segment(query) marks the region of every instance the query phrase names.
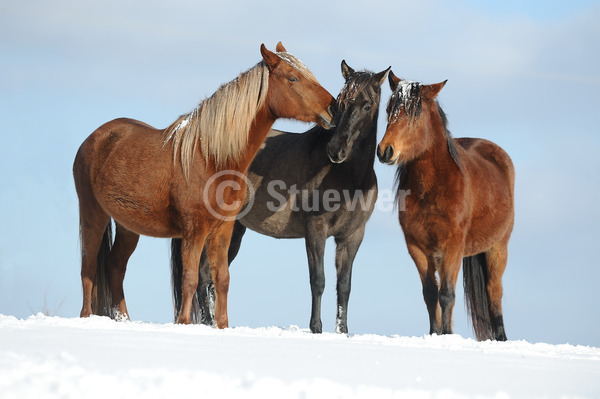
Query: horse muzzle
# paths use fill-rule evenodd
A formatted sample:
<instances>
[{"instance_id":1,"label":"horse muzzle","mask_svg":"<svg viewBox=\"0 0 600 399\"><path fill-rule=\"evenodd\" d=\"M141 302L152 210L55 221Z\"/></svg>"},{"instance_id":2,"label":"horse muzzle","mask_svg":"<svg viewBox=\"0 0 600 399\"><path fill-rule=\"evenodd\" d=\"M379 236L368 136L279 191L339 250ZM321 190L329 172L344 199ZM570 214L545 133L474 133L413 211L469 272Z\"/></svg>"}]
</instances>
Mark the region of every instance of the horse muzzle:
<instances>
[{"instance_id":1,"label":"horse muzzle","mask_svg":"<svg viewBox=\"0 0 600 399\"><path fill-rule=\"evenodd\" d=\"M392 146L387 146L383 152L382 153L381 148L382 147L378 146L377 153L377 155L381 163L391 165L395 164L395 160L392 159L394 154L394 150Z\"/></svg>"},{"instance_id":2,"label":"horse muzzle","mask_svg":"<svg viewBox=\"0 0 600 399\"><path fill-rule=\"evenodd\" d=\"M347 158L349 153L346 149L347 148L340 148L336 150L332 150L330 146L327 146L327 150L326 150L328 157L332 163L337 164L344 162Z\"/></svg>"},{"instance_id":3,"label":"horse muzzle","mask_svg":"<svg viewBox=\"0 0 600 399\"><path fill-rule=\"evenodd\" d=\"M319 114L318 117L319 121L319 125L328 130L329 130L335 127L336 125L334 121L333 115L333 111L331 106L329 106L326 114Z\"/></svg>"}]
</instances>

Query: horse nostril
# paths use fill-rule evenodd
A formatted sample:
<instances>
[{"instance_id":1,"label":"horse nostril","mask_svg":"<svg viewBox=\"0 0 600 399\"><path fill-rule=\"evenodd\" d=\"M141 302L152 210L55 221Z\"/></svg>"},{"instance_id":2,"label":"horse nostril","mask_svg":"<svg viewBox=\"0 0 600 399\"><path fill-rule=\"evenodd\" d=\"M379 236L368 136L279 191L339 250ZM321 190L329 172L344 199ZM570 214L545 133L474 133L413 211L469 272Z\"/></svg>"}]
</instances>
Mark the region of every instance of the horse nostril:
<instances>
[{"instance_id":1,"label":"horse nostril","mask_svg":"<svg viewBox=\"0 0 600 399\"><path fill-rule=\"evenodd\" d=\"M393 156L394 152L394 151L392 146L388 146L385 151L384 153L384 157L386 161L390 162Z\"/></svg>"},{"instance_id":2,"label":"horse nostril","mask_svg":"<svg viewBox=\"0 0 600 399\"><path fill-rule=\"evenodd\" d=\"M340 149L338 153L339 160L340 159L345 159L346 155L346 150L344 149Z\"/></svg>"},{"instance_id":3,"label":"horse nostril","mask_svg":"<svg viewBox=\"0 0 600 399\"><path fill-rule=\"evenodd\" d=\"M383 152L382 154L381 147L378 146L377 153L378 159L379 157L380 162L385 163L390 163L394 153L393 147L391 146L387 146Z\"/></svg>"}]
</instances>

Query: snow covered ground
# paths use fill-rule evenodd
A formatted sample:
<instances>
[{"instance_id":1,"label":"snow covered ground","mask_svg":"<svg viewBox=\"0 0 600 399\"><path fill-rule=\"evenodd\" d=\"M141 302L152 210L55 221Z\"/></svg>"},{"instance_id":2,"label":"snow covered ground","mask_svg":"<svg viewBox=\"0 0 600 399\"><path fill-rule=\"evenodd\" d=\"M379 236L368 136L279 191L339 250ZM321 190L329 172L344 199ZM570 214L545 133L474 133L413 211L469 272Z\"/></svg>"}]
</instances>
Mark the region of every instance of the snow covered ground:
<instances>
[{"instance_id":1,"label":"snow covered ground","mask_svg":"<svg viewBox=\"0 0 600 399\"><path fill-rule=\"evenodd\" d=\"M363 335L342 336L331 333L316 335L293 326L285 328L271 327L254 329L242 327L221 330L195 325L188 326L137 322L116 322L104 317L92 317L88 319L49 317L39 314L24 320L0 314L0 398L177 398L181 397L288 398L350 398L354 397L377 398L535 398L600 397L600 348L566 345L533 344L524 341L494 342L478 342L455 335L414 337Z\"/></svg>"}]
</instances>

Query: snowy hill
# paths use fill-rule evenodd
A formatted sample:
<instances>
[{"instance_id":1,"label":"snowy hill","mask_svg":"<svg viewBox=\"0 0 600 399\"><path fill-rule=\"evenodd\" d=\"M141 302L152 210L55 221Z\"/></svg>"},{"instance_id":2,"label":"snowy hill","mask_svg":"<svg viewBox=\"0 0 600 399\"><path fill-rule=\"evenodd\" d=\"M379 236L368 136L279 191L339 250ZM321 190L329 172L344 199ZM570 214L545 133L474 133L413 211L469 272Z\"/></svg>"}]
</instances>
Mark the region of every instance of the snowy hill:
<instances>
[{"instance_id":1,"label":"snowy hill","mask_svg":"<svg viewBox=\"0 0 600 399\"><path fill-rule=\"evenodd\" d=\"M172 398L185 397L320 398L464 398L600 397L600 348L566 345L532 344L524 341L494 342L478 342L455 335L415 337L364 335L343 336L330 333L315 335L296 327L271 327L255 329L240 327L224 330L195 325L189 326L135 322L116 322L104 317L66 319L39 315L23 320L0 314L0 395L3 399L56 397L67 398Z\"/></svg>"}]
</instances>

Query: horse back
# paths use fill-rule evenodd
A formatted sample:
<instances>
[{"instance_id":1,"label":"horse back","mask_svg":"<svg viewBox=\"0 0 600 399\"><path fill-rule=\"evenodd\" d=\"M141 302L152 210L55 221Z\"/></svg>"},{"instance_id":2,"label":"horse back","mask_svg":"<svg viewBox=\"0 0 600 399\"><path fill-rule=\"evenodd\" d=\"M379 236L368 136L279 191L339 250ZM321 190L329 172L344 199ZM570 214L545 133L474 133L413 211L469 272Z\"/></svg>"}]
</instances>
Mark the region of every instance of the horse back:
<instances>
[{"instance_id":1,"label":"horse back","mask_svg":"<svg viewBox=\"0 0 600 399\"><path fill-rule=\"evenodd\" d=\"M318 126L304 133L291 133L271 130L265 142L249 167L248 177L255 191L251 210L239 220L243 225L264 235L280 238L300 238L306 236L307 220L316 217L324 218L332 235L340 229L344 229L351 225L355 229L366 222L372 212L377 195L377 182L372 166L366 172L364 162L360 165L361 172L368 177L364 179L357 179L350 163L332 164L325 152L325 132ZM322 202L325 194L332 191L339 195L339 201L330 202L326 205ZM348 197L352 210L347 210L346 198ZM246 197L247 204L251 198Z\"/></svg>"},{"instance_id":2,"label":"horse back","mask_svg":"<svg viewBox=\"0 0 600 399\"><path fill-rule=\"evenodd\" d=\"M137 141L139 136L146 139L155 138L162 132L143 122L137 120L125 118L119 118L108 122L97 128L82 144L78 152L77 157L85 156L87 162L95 162L103 163L106 157L116 148L122 145L121 142L132 139Z\"/></svg>"},{"instance_id":3,"label":"horse back","mask_svg":"<svg viewBox=\"0 0 600 399\"><path fill-rule=\"evenodd\" d=\"M455 139L455 143L460 150L464 171L469 189L466 194L471 204L471 225L468 230L465 251L465 256L481 253L495 242L510 234L514 221L514 185L515 173L513 164L507 153L498 145L485 139L465 138Z\"/></svg>"},{"instance_id":4,"label":"horse back","mask_svg":"<svg viewBox=\"0 0 600 399\"><path fill-rule=\"evenodd\" d=\"M73 170L76 188L80 198L93 198L108 215L127 228L140 234L156 236L172 236L175 229L170 206L173 188L173 179L181 174L173 169L172 151L163 144L162 130L158 130L147 124L133 119L119 118L106 123L95 130L81 145L74 161Z\"/></svg>"},{"instance_id":5,"label":"horse back","mask_svg":"<svg viewBox=\"0 0 600 399\"><path fill-rule=\"evenodd\" d=\"M514 166L510 157L500 146L488 140L479 138L458 138L453 141L467 153L467 157L475 161L472 168L482 167L486 167L495 172L488 177L492 178L496 178L498 173L509 182L511 193L513 192L515 175Z\"/></svg>"}]
</instances>

